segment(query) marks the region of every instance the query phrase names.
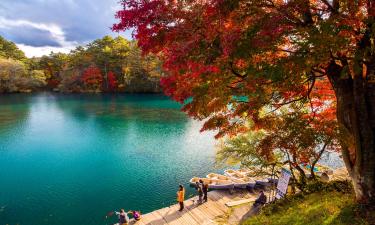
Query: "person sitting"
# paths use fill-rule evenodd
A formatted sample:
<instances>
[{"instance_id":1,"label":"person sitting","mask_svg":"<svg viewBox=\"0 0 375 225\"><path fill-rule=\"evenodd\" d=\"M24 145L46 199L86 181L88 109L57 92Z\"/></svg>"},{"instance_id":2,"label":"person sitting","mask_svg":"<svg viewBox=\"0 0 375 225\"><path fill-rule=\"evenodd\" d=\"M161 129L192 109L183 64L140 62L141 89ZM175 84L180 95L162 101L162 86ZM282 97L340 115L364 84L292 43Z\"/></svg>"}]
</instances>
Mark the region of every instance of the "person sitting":
<instances>
[{"instance_id":1,"label":"person sitting","mask_svg":"<svg viewBox=\"0 0 375 225\"><path fill-rule=\"evenodd\" d=\"M122 225L128 225L129 221L129 218L127 214L124 209L121 209L120 212L116 212L115 210L115 214L118 215L119 221L119 223L117 224Z\"/></svg>"},{"instance_id":2,"label":"person sitting","mask_svg":"<svg viewBox=\"0 0 375 225\"><path fill-rule=\"evenodd\" d=\"M263 191L260 191L260 195L259 196L255 201L253 205L255 207L259 206L260 204L260 206L266 204L267 200L267 198Z\"/></svg>"},{"instance_id":3,"label":"person sitting","mask_svg":"<svg viewBox=\"0 0 375 225\"><path fill-rule=\"evenodd\" d=\"M134 219L137 221L139 221L141 219L141 215L140 211L136 211L134 210L132 211L127 212L131 214L132 214Z\"/></svg>"}]
</instances>

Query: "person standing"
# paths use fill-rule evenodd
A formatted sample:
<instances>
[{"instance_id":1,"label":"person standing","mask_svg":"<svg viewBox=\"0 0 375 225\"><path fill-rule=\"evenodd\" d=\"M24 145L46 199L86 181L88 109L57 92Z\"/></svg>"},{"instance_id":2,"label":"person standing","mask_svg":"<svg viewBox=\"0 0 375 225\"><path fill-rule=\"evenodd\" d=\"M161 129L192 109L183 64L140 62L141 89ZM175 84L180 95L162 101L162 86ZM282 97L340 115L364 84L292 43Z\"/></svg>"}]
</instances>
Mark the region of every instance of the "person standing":
<instances>
[{"instance_id":1,"label":"person standing","mask_svg":"<svg viewBox=\"0 0 375 225\"><path fill-rule=\"evenodd\" d=\"M184 208L184 199L185 191L183 186L181 185L179 185L179 191L177 193L177 200L179 203L180 207L179 211L182 211Z\"/></svg>"},{"instance_id":2,"label":"person standing","mask_svg":"<svg viewBox=\"0 0 375 225\"><path fill-rule=\"evenodd\" d=\"M203 198L204 202L207 202L208 200L208 195L207 197L208 193L208 184L204 184L202 180L201 184L202 182L203 189L202 187L204 197Z\"/></svg>"},{"instance_id":3,"label":"person standing","mask_svg":"<svg viewBox=\"0 0 375 225\"><path fill-rule=\"evenodd\" d=\"M198 198L199 196L198 200L198 204L201 204L202 203L203 193L203 189L202 191L203 187L201 181L204 182L201 180L198 181L200 182L196 182L196 189L198 193Z\"/></svg>"}]
</instances>

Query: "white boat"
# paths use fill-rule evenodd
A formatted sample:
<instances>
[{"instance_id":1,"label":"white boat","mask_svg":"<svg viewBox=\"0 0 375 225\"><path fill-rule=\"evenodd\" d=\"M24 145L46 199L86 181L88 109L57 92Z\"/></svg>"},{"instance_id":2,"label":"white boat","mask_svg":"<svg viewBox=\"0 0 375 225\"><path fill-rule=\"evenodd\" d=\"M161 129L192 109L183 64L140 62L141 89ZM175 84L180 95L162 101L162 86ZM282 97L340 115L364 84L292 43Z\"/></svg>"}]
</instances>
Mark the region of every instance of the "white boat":
<instances>
[{"instance_id":1,"label":"white boat","mask_svg":"<svg viewBox=\"0 0 375 225\"><path fill-rule=\"evenodd\" d=\"M321 176L322 174L327 175L332 175L334 170L327 166L319 164L316 164L314 167L314 172L316 176ZM304 171L307 177L310 177L311 175L311 165L305 164L300 164L300 166Z\"/></svg>"},{"instance_id":2,"label":"white boat","mask_svg":"<svg viewBox=\"0 0 375 225\"><path fill-rule=\"evenodd\" d=\"M233 180L235 184L235 187L240 188L245 188L249 187L252 188L255 186L256 182L255 180L251 178L244 174L248 174L250 172L248 171L244 171L240 172L236 170L230 169L224 171L225 175L226 175L231 178L232 182Z\"/></svg>"},{"instance_id":3,"label":"white boat","mask_svg":"<svg viewBox=\"0 0 375 225\"><path fill-rule=\"evenodd\" d=\"M264 186L270 185L270 183L269 179L260 177L254 177L255 182L256 180L256 184L258 184Z\"/></svg>"},{"instance_id":4,"label":"white boat","mask_svg":"<svg viewBox=\"0 0 375 225\"><path fill-rule=\"evenodd\" d=\"M208 184L208 187L211 189L232 189L234 188L234 184L233 181L229 180L224 180L214 179L204 178L194 177L190 179L190 185L195 186L197 181L198 183L200 179L201 180L206 184Z\"/></svg>"},{"instance_id":5,"label":"white boat","mask_svg":"<svg viewBox=\"0 0 375 225\"><path fill-rule=\"evenodd\" d=\"M267 178L270 183L272 183L277 184L278 182L278 178Z\"/></svg>"},{"instance_id":6,"label":"white boat","mask_svg":"<svg viewBox=\"0 0 375 225\"><path fill-rule=\"evenodd\" d=\"M245 177L247 178L236 179L238 178L232 178L232 179L234 182L234 186L237 188L242 188L244 189L248 187L253 188L255 186L256 182L256 181L249 177Z\"/></svg>"},{"instance_id":7,"label":"white boat","mask_svg":"<svg viewBox=\"0 0 375 225\"><path fill-rule=\"evenodd\" d=\"M212 179L225 180L231 180L231 178L227 176L215 173L210 173L206 176L208 179Z\"/></svg>"},{"instance_id":8,"label":"white boat","mask_svg":"<svg viewBox=\"0 0 375 225\"><path fill-rule=\"evenodd\" d=\"M232 169L228 169L224 171L224 174L227 176L235 178L240 179L246 178L247 176L241 173L236 170Z\"/></svg>"},{"instance_id":9,"label":"white boat","mask_svg":"<svg viewBox=\"0 0 375 225\"><path fill-rule=\"evenodd\" d=\"M240 174L247 176L249 176L249 175L251 172L252 171L246 168L242 168L237 170Z\"/></svg>"},{"instance_id":10,"label":"white boat","mask_svg":"<svg viewBox=\"0 0 375 225\"><path fill-rule=\"evenodd\" d=\"M252 187L255 185L255 181L252 179L248 177L243 178L239 178L231 177L215 173L211 173L207 175L207 178L211 179L226 180L232 181L234 183L234 187L237 188L244 188L242 189L249 187L247 186Z\"/></svg>"}]
</instances>

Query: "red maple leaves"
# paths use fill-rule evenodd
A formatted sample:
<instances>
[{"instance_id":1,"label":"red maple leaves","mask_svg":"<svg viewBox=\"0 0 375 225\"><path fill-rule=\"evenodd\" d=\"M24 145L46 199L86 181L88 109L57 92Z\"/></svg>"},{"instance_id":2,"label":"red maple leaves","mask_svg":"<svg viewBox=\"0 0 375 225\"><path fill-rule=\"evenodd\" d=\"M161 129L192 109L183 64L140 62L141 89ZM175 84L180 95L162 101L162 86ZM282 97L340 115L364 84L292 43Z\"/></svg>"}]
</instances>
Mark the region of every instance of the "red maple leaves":
<instances>
[{"instance_id":1,"label":"red maple leaves","mask_svg":"<svg viewBox=\"0 0 375 225\"><path fill-rule=\"evenodd\" d=\"M88 86L90 86L94 88L100 89L102 85L103 81L103 77L99 68L95 66L90 66L84 71L82 77L81 76L81 81Z\"/></svg>"},{"instance_id":2,"label":"red maple leaves","mask_svg":"<svg viewBox=\"0 0 375 225\"><path fill-rule=\"evenodd\" d=\"M272 1L248 3L244 1L217 0L197 1L126 0L122 2L123 8L115 16L121 21L113 26L113 30L118 31L132 28L139 45L145 54L150 52L159 54L164 62L164 68L169 75L161 80L165 93L178 101L186 104L183 109L190 115L198 119L208 119L202 130L219 128L219 136L244 131L244 120L251 119L255 122L254 127L261 129L270 114L263 111L275 112L287 105L299 102L306 109L305 116L318 121L316 126L324 121L335 120L335 97L330 84L324 76L315 76L314 67L327 64L332 50L339 49L335 44L321 43L318 37L322 37L324 42L330 39L335 42L343 41L339 35L352 35L352 29L343 28L331 33L327 31L325 35L317 33L317 29L326 29L330 26L335 27L342 26L330 21L325 21L324 15L328 12L327 5L320 1L310 1L310 6L304 1ZM340 18L342 24L355 24L360 27L361 23ZM322 74L326 75L323 65ZM324 49L323 45L328 45L328 49ZM308 28L309 23L314 29Z\"/></svg>"}]
</instances>

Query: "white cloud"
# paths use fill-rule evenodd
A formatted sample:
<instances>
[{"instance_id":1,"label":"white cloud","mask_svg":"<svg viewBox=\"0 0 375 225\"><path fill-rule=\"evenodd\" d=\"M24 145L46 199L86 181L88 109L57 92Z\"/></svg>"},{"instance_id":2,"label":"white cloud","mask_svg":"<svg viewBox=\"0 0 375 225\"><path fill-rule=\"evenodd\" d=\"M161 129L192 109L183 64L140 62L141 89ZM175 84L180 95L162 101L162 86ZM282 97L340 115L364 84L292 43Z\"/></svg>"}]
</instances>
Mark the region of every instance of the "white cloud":
<instances>
[{"instance_id":1,"label":"white cloud","mask_svg":"<svg viewBox=\"0 0 375 225\"><path fill-rule=\"evenodd\" d=\"M52 52L56 53L59 52L64 53L68 53L76 47L74 46L61 47L57 47L47 46L37 47L21 44L15 44L23 51L24 51L26 56L29 57L39 57L44 55L48 55Z\"/></svg>"},{"instance_id":2,"label":"white cloud","mask_svg":"<svg viewBox=\"0 0 375 225\"><path fill-rule=\"evenodd\" d=\"M16 43L19 48L25 52L28 57L36 56L40 56L45 54L49 54L51 51L56 52L64 52L66 53L75 48L80 43L73 41L67 41L63 29L59 26L55 24L51 23L50 24L44 23L37 23L26 20L10 20L0 17L0 28L6 29L15 28L30 27L44 31L50 32L52 39L57 42L61 47L45 46L38 47L27 45L20 43Z\"/></svg>"}]
</instances>

